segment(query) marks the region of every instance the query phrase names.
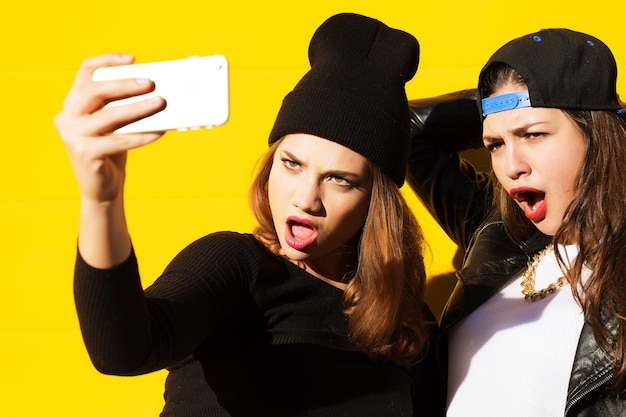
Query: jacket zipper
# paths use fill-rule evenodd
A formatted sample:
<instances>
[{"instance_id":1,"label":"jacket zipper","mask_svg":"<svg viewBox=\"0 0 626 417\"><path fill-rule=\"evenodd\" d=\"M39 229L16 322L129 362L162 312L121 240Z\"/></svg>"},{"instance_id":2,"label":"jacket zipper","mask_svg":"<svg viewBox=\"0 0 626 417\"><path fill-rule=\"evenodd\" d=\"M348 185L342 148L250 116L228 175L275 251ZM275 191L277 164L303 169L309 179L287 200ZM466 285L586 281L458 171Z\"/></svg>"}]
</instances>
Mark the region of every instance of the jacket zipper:
<instances>
[{"instance_id":1,"label":"jacket zipper","mask_svg":"<svg viewBox=\"0 0 626 417\"><path fill-rule=\"evenodd\" d=\"M601 378L597 379L593 384L589 385L583 390L571 399L567 404L565 410L564 416L567 417L569 412L575 404L588 394L597 389L603 385L609 382L611 375L605 367L604 374Z\"/></svg>"}]
</instances>

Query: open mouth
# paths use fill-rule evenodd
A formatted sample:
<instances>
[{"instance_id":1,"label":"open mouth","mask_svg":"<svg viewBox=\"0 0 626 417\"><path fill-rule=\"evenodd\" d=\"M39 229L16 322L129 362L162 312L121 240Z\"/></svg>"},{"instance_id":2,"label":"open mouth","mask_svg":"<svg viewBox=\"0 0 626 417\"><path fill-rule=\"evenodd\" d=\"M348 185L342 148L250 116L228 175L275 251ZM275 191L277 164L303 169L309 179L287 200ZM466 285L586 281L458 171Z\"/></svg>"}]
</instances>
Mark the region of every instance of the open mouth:
<instances>
[{"instance_id":1,"label":"open mouth","mask_svg":"<svg viewBox=\"0 0 626 417\"><path fill-rule=\"evenodd\" d=\"M545 197L545 193L541 192L533 191L518 191L511 194L512 197L519 203L526 203L530 205L534 205L536 201L543 200Z\"/></svg>"},{"instance_id":2,"label":"open mouth","mask_svg":"<svg viewBox=\"0 0 626 417\"><path fill-rule=\"evenodd\" d=\"M522 209L527 218L532 221L537 221L542 219L545 215L547 207L546 203L545 194L546 193L534 190L519 190L517 191L512 191L510 195L518 204Z\"/></svg>"},{"instance_id":3,"label":"open mouth","mask_svg":"<svg viewBox=\"0 0 626 417\"><path fill-rule=\"evenodd\" d=\"M287 222L287 226L285 232L285 236L287 244L294 249L301 250L305 248L314 242L318 235L317 227L311 222L302 220L298 220L290 218Z\"/></svg>"}]
</instances>

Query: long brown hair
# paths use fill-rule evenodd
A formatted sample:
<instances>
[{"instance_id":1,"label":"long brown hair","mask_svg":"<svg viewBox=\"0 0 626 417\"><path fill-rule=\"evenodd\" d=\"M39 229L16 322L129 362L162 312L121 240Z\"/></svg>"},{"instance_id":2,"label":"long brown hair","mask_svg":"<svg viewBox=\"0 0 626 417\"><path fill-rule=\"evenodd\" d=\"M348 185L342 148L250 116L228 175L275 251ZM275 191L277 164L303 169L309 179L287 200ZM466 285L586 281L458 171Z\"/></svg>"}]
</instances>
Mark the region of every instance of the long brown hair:
<instances>
[{"instance_id":1,"label":"long brown hair","mask_svg":"<svg viewBox=\"0 0 626 417\"><path fill-rule=\"evenodd\" d=\"M577 193L565 213L562 224L552 239L557 244L576 243L580 251L574 264L566 274L575 298L582 307L586 320L591 324L596 342L614 362L612 393L626 398L626 258L626 181L623 174L626 163L626 116L610 111L583 111L563 110L577 125L582 133L587 147L586 154L579 171L576 185ZM496 205L510 233L517 238L524 239L537 232L532 223L522 215L517 205L496 180ZM524 83L521 77L511 67L501 67L489 77L490 83L481 87L486 97L506 82ZM583 285L581 275L585 266L590 268L592 274ZM565 262L555 245L557 258L563 267ZM617 327L610 324L610 320L616 320Z\"/></svg>"},{"instance_id":2,"label":"long brown hair","mask_svg":"<svg viewBox=\"0 0 626 417\"><path fill-rule=\"evenodd\" d=\"M345 312L349 317L350 338L358 350L373 358L383 358L404 366L414 363L425 350L428 339L428 326L423 299L426 276L422 252L424 241L421 229L415 217L395 183L374 164L369 164L373 175L373 186L368 214L359 239L358 248L358 262L355 274L344 293ZM279 142L274 143L262 159L258 172L251 186L250 197L251 208L258 222L254 234L270 251L279 254L280 246L272 218L267 189L267 185L275 151Z\"/></svg>"}]
</instances>

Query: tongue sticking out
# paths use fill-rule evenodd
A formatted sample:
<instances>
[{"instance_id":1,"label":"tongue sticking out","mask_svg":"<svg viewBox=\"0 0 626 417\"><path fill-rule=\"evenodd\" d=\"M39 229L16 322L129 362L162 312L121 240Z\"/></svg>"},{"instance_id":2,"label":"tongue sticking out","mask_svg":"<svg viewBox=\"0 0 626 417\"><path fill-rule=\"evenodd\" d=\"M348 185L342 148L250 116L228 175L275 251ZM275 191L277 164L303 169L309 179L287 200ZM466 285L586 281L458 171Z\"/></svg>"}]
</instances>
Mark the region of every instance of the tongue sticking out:
<instances>
[{"instance_id":1,"label":"tongue sticking out","mask_svg":"<svg viewBox=\"0 0 626 417\"><path fill-rule=\"evenodd\" d=\"M303 249L308 246L315 241L318 235L318 231L315 227L299 223L291 222L288 226L286 230L286 240L288 245L295 249L299 250Z\"/></svg>"}]
</instances>

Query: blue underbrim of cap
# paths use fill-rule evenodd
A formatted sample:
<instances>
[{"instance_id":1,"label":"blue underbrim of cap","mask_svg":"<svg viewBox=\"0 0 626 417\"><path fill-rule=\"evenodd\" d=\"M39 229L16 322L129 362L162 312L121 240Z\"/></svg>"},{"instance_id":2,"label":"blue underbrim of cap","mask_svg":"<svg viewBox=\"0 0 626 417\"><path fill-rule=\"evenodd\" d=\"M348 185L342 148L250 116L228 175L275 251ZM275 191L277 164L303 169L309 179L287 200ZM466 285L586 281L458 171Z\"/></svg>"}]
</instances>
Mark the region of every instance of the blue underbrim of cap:
<instances>
[{"instance_id":1,"label":"blue underbrim of cap","mask_svg":"<svg viewBox=\"0 0 626 417\"><path fill-rule=\"evenodd\" d=\"M489 114L517 108L530 107L531 105L528 90L516 92L486 98L481 100L482 112L483 116L487 116Z\"/></svg>"}]
</instances>

